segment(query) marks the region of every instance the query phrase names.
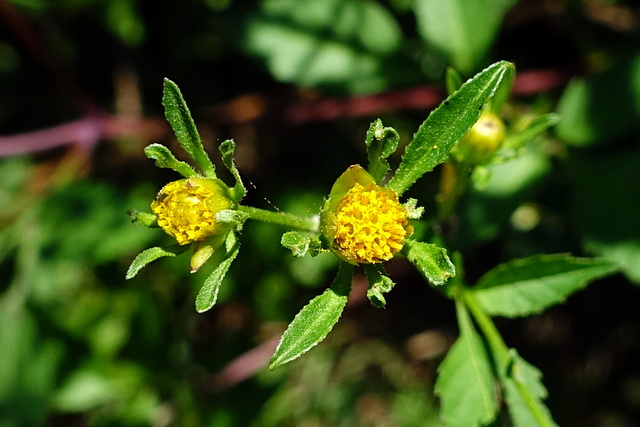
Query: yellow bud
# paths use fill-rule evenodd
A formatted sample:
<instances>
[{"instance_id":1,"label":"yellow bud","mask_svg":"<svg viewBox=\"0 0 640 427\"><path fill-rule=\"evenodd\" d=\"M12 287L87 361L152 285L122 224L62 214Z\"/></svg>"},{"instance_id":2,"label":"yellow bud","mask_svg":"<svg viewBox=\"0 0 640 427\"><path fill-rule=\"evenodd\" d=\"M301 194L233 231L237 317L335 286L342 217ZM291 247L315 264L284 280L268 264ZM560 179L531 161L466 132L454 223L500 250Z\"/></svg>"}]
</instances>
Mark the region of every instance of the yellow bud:
<instances>
[{"instance_id":1,"label":"yellow bud","mask_svg":"<svg viewBox=\"0 0 640 427\"><path fill-rule=\"evenodd\" d=\"M394 254L401 250L406 240L413 232L405 208L399 203L398 196L394 191L378 186L370 175L359 166L355 165L349 168L336 182L329 198L323 207L321 218L321 229L332 249L341 259L353 264L379 263L390 260Z\"/></svg>"},{"instance_id":2,"label":"yellow bud","mask_svg":"<svg viewBox=\"0 0 640 427\"><path fill-rule=\"evenodd\" d=\"M172 182L163 187L156 199L151 205L152 212L157 215L157 223L166 233L174 237L180 245L184 245L228 232L229 227L216 221L215 216L219 211L233 208L234 204L228 194L228 188L218 180L193 177Z\"/></svg>"}]
</instances>

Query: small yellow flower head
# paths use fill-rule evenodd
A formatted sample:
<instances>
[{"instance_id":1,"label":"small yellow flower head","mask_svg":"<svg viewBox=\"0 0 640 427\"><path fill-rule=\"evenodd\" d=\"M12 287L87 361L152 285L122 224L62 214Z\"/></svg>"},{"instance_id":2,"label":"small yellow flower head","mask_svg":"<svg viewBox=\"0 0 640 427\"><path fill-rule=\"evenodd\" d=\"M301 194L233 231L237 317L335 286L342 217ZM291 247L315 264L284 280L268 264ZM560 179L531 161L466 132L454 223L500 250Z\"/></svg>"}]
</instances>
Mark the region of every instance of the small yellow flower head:
<instances>
[{"instance_id":1,"label":"small yellow flower head","mask_svg":"<svg viewBox=\"0 0 640 427\"><path fill-rule=\"evenodd\" d=\"M340 258L353 264L362 263L379 263L390 260L394 254L401 250L406 240L413 233L413 228L409 223L407 211L399 202L397 194L391 190L378 186L370 175L357 164L349 168L336 182L322 212L321 228L331 247Z\"/></svg>"},{"instance_id":2,"label":"small yellow flower head","mask_svg":"<svg viewBox=\"0 0 640 427\"><path fill-rule=\"evenodd\" d=\"M233 203L229 196L227 187L218 180L194 177L172 182L161 189L156 199L151 205L151 209L157 216L157 223L165 232L175 238L180 245L185 245L196 241L200 241L212 236L219 235L228 231L228 227L216 221L215 216L219 211L233 208Z\"/></svg>"}]
</instances>

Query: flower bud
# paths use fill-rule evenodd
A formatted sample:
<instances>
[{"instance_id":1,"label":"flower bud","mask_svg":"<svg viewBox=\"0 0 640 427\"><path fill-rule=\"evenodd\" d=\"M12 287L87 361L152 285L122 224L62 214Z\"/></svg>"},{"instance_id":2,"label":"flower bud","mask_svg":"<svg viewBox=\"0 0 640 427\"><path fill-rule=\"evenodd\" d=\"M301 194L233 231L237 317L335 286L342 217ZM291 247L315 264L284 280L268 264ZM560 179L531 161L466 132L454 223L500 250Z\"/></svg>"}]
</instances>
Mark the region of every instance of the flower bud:
<instances>
[{"instance_id":1,"label":"flower bud","mask_svg":"<svg viewBox=\"0 0 640 427\"><path fill-rule=\"evenodd\" d=\"M230 227L215 220L216 213L222 210L233 208L234 204L228 193L228 189L220 180L193 177L187 179L171 182L161 189L156 199L151 205L151 209L157 217L157 223L166 233L174 237L180 245L185 245L196 241L200 241L212 236L216 236L226 233Z\"/></svg>"},{"instance_id":2,"label":"flower bud","mask_svg":"<svg viewBox=\"0 0 640 427\"><path fill-rule=\"evenodd\" d=\"M372 176L359 165L353 165L339 177L333 187L329 198L323 206L321 214L321 231L336 255L343 260L352 264L380 263L391 259L393 255L402 249L406 240L413 232L413 228L410 224L406 210L399 202L397 192L378 186Z\"/></svg>"},{"instance_id":3,"label":"flower bud","mask_svg":"<svg viewBox=\"0 0 640 427\"><path fill-rule=\"evenodd\" d=\"M494 155L502 143L505 137L505 126L502 120L495 114L485 110L471 129L458 143L451 152L456 160L467 163L471 165L477 165L486 164Z\"/></svg>"}]
</instances>

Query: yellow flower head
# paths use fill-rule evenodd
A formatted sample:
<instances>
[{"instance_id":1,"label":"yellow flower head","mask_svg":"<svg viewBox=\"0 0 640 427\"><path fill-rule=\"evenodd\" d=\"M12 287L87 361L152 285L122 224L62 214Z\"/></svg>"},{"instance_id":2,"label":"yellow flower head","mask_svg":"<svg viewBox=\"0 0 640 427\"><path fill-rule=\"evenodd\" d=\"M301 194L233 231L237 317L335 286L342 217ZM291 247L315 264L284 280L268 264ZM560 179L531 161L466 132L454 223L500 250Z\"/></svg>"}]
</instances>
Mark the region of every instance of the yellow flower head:
<instances>
[{"instance_id":1,"label":"yellow flower head","mask_svg":"<svg viewBox=\"0 0 640 427\"><path fill-rule=\"evenodd\" d=\"M187 179L171 182L161 189L156 199L151 205L151 209L157 216L157 223L166 233L174 237L180 245L184 245L226 232L228 227L216 221L215 216L218 212L227 209L233 208L233 203L229 196L227 187L217 180L193 177Z\"/></svg>"},{"instance_id":2,"label":"yellow flower head","mask_svg":"<svg viewBox=\"0 0 640 427\"><path fill-rule=\"evenodd\" d=\"M371 176L358 165L353 165L336 182L329 198L323 208L321 225L323 233L334 251L340 258L353 264L362 263L380 263L391 259L395 253L401 250L406 240L413 233L413 228L409 223L406 209L401 205L395 192L377 185Z\"/></svg>"}]
</instances>

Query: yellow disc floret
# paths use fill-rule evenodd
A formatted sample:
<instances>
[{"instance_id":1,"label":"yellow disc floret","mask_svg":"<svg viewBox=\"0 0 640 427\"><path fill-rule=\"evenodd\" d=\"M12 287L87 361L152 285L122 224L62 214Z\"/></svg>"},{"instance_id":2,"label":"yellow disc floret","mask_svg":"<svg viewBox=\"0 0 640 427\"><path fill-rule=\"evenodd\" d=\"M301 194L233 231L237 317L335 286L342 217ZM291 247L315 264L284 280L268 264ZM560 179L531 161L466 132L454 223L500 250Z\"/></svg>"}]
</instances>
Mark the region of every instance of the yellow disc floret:
<instances>
[{"instance_id":1,"label":"yellow disc floret","mask_svg":"<svg viewBox=\"0 0 640 427\"><path fill-rule=\"evenodd\" d=\"M166 233L174 237L180 245L184 245L226 232L228 228L216 221L215 216L219 211L232 208L234 204L229 197L227 188L217 180L192 177L167 184L158 194L157 198L151 205L151 209L157 216L157 223Z\"/></svg>"},{"instance_id":2,"label":"yellow disc floret","mask_svg":"<svg viewBox=\"0 0 640 427\"><path fill-rule=\"evenodd\" d=\"M412 234L413 228L409 223L407 213L404 207L399 203L397 194L390 190L380 187L373 182L369 183L364 186L356 182L339 203L334 219L333 247L343 258L360 263L379 263L391 259L395 253L402 249L406 239Z\"/></svg>"}]
</instances>

